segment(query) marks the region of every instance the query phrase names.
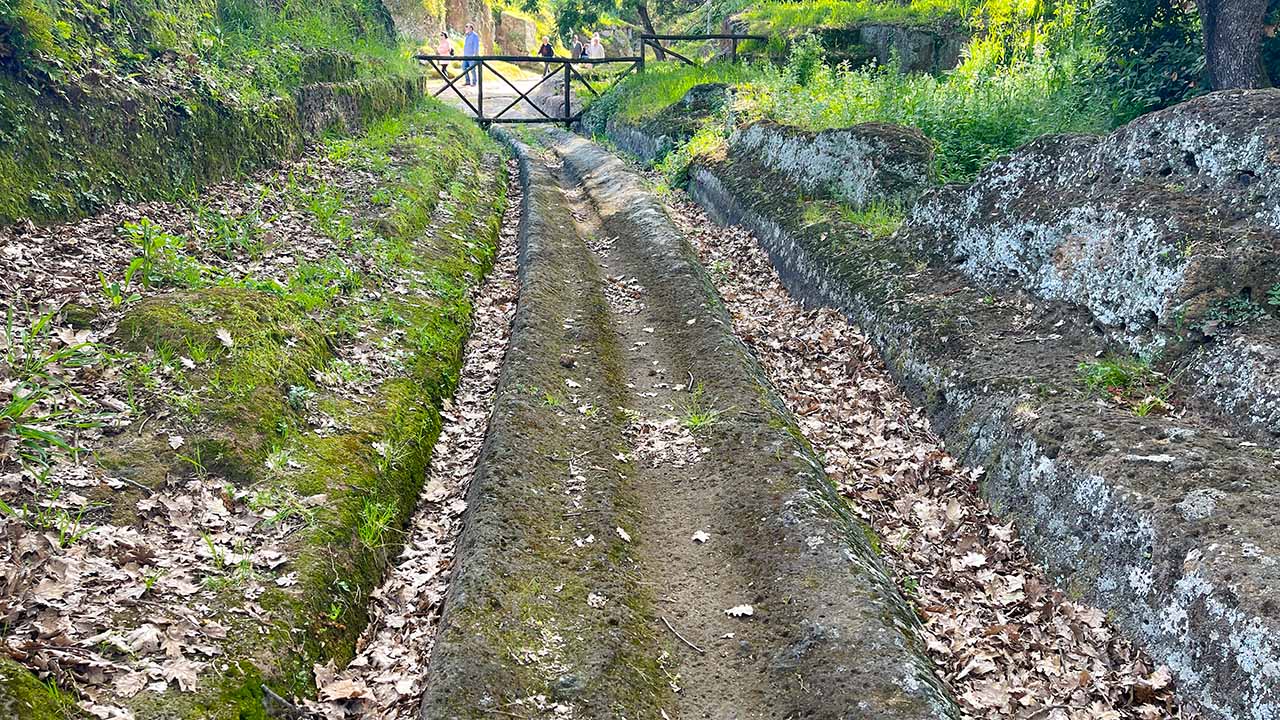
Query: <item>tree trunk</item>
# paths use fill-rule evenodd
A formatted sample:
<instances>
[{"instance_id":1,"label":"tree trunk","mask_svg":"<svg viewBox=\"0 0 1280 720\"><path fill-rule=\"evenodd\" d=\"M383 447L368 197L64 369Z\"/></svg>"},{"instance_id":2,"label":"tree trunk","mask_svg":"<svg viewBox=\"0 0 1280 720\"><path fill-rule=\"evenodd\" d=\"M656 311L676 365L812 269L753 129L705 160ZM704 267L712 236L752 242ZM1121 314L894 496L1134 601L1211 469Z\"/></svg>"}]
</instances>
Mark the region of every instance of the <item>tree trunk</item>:
<instances>
[{"instance_id":1,"label":"tree trunk","mask_svg":"<svg viewBox=\"0 0 1280 720\"><path fill-rule=\"evenodd\" d=\"M637 11L639 16L645 33L651 35L656 33L648 11L647 3L641 2L637 4ZM659 61L666 61L666 56L661 47L660 41L655 41L653 46L654 48L655 58Z\"/></svg>"},{"instance_id":2,"label":"tree trunk","mask_svg":"<svg viewBox=\"0 0 1280 720\"><path fill-rule=\"evenodd\" d=\"M1195 0L1203 28L1206 62L1213 89L1252 88L1267 87L1269 83L1261 61L1261 41L1268 0Z\"/></svg>"}]
</instances>

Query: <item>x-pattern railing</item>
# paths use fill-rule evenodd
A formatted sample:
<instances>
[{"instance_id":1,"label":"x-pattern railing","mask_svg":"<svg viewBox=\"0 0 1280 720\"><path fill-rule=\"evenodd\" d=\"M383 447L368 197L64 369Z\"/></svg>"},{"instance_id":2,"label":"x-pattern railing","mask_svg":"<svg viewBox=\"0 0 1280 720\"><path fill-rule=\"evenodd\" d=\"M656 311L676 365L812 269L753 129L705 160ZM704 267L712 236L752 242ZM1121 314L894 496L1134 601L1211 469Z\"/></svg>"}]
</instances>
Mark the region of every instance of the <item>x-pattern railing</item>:
<instances>
[{"instance_id":1,"label":"x-pattern railing","mask_svg":"<svg viewBox=\"0 0 1280 720\"><path fill-rule=\"evenodd\" d=\"M623 70L613 76L605 92L627 75L642 68L642 59L638 57L594 58L577 58L493 55L460 56L418 55L416 59L430 64L445 84L432 94L435 98L451 89L484 125L495 123L563 123L570 126L581 118L581 111L573 112L571 103L574 79L596 98L602 94L584 74L578 70L578 66L624 65ZM562 66L548 73L523 92L493 62L545 63ZM516 93L516 97L495 113L485 114L485 74L486 70ZM530 96L550 79L559 75L563 78L562 114L551 114L547 112ZM474 72L476 80L475 103L457 85L466 78L468 72ZM459 61L471 64L470 71L466 70L451 78L447 70L448 64ZM516 117L508 113L523 103L535 111L539 117Z\"/></svg>"},{"instance_id":2,"label":"x-pattern railing","mask_svg":"<svg viewBox=\"0 0 1280 720\"><path fill-rule=\"evenodd\" d=\"M767 41L767 36L739 34L672 35L642 34L640 38L640 55L631 57L588 58L494 55L459 56L451 55L416 55L418 60L429 64L445 83L432 94L437 97L450 90L471 110L482 125L497 123L564 123L567 127L581 119L582 111L573 112L572 101L574 80L595 98L603 94L578 67L593 68L610 65L623 65L623 69L611 77L606 92L632 72L644 72L649 47L660 60L669 55L689 65L699 65L696 61L664 45L662 41L703 41L707 40L730 41L729 59L736 62L739 42L745 40ZM495 62L558 65L554 72L548 72L528 89L523 91L496 66ZM495 113L485 114L485 80L486 70L516 93L516 97ZM562 112L549 113L530 96L550 79L558 76L562 78ZM474 102L457 86L468 74L467 63L477 79ZM509 113L523 104L537 112L536 117L518 117ZM460 61L464 62L464 71L453 77L448 72L449 64Z\"/></svg>"}]
</instances>

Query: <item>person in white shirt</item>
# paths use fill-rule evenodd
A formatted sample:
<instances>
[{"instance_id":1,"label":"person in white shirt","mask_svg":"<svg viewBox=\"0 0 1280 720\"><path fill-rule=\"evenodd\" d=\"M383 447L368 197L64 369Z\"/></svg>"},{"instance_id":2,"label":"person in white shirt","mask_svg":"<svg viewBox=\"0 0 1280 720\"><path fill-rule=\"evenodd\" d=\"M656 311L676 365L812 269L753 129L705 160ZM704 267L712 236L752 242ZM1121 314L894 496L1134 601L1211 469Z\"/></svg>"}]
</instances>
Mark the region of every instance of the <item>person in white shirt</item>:
<instances>
[{"instance_id":1,"label":"person in white shirt","mask_svg":"<svg viewBox=\"0 0 1280 720\"><path fill-rule=\"evenodd\" d=\"M594 59L600 59L605 58L605 49L601 41L599 34L593 34L591 41L587 48L587 57Z\"/></svg>"}]
</instances>

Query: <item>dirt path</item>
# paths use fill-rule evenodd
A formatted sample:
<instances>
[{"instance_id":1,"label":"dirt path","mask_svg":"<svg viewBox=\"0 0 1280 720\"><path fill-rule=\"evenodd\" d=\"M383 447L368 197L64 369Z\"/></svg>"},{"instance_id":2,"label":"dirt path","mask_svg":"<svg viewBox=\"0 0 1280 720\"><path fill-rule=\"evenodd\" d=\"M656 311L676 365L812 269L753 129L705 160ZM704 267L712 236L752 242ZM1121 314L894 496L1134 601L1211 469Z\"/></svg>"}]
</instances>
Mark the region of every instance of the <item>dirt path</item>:
<instances>
[{"instance_id":1,"label":"dirt path","mask_svg":"<svg viewBox=\"0 0 1280 720\"><path fill-rule=\"evenodd\" d=\"M720 611L753 602L751 570L741 565L730 548L738 541L721 511L723 487L707 480L725 471L724 463L699 442L727 410L705 406L700 385L690 372L677 371L688 366L666 332L656 330L672 320L647 301L652 293L637 279L640 245L611 235L583 192L562 178L565 197L577 222L577 233L587 241L604 281L603 290L610 312L610 324L618 334L629 392L627 408L630 414L625 433L633 452L631 486L643 504L637 536L644 539L642 561L645 581L654 589L658 619L682 643L673 650L680 659L681 708L694 711L686 716L721 717L727 709L740 708L747 712L726 715L745 718L766 716L768 684L740 666L753 640L758 642L756 628Z\"/></svg>"},{"instance_id":2,"label":"dirt path","mask_svg":"<svg viewBox=\"0 0 1280 720\"><path fill-rule=\"evenodd\" d=\"M954 461L930 429L928 421L899 391L870 342L836 310L806 308L789 295L764 250L745 229L719 227L683 196L669 204L671 217L698 251L733 319L736 332L743 337L799 419L801 429L826 462L829 474L858 513L884 540L884 557L925 620L923 634L935 663L955 692L963 710L973 717L1069 720L1196 717L1174 697L1170 675L1123 638L1103 612L1057 589L1028 555L1011 522L1000 521L979 492L981 473Z\"/></svg>"},{"instance_id":3,"label":"dirt path","mask_svg":"<svg viewBox=\"0 0 1280 720\"><path fill-rule=\"evenodd\" d=\"M502 114L505 118L537 118L542 116L529 100L515 102L521 94L527 93L539 83L541 76L531 75L511 79L506 82L491 71L486 70L484 76L484 90L483 109L487 117L493 116L506 109ZM438 82L429 88L432 93L443 89L438 99L455 107L469 116L475 117L474 108L478 105L479 97L478 89L474 86L468 87L459 82L453 86L458 92L451 89L445 89L445 83ZM466 100L459 97L459 92Z\"/></svg>"},{"instance_id":4,"label":"dirt path","mask_svg":"<svg viewBox=\"0 0 1280 720\"><path fill-rule=\"evenodd\" d=\"M913 616L871 552L869 535L834 494L792 420L741 343L687 246L634 174L598 147L562 132L531 134L544 147L526 151L522 169L528 189L522 231L522 293L490 432L468 500L470 507L424 698L423 718L487 716L733 718L834 717L920 718L952 716L954 709L922 656Z\"/></svg>"}]
</instances>

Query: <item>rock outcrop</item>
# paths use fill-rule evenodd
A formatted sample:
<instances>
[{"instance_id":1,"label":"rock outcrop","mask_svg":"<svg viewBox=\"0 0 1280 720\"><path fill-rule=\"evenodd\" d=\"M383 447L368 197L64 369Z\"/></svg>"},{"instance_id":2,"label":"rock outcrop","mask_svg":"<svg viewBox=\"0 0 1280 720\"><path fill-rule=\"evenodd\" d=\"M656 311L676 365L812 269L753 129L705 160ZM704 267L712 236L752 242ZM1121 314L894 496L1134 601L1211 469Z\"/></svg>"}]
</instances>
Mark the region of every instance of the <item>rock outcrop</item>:
<instances>
[{"instance_id":1,"label":"rock outcrop","mask_svg":"<svg viewBox=\"0 0 1280 720\"><path fill-rule=\"evenodd\" d=\"M958 267L978 281L1022 289L1044 299L1064 301L1086 308L1108 335L1133 352L1161 356L1199 380L1193 391L1222 409L1245 430L1280 436L1280 347L1264 319L1280 309L1280 90L1218 92L1138 119L1108 136L1054 136L1040 139L987 169L971 186L944 188L918 205L906 230L912 241L937 264Z\"/></svg>"},{"instance_id":2,"label":"rock outcrop","mask_svg":"<svg viewBox=\"0 0 1280 720\"><path fill-rule=\"evenodd\" d=\"M904 207L914 202L929 185L932 154L931 142L918 130L882 123L868 123L846 128L813 132L771 123L757 123L737 131L729 141L735 151L751 155L771 168L787 176L795 186L807 192L823 194L860 209L874 201Z\"/></svg>"},{"instance_id":3,"label":"rock outcrop","mask_svg":"<svg viewBox=\"0 0 1280 720\"><path fill-rule=\"evenodd\" d=\"M493 50L495 41L495 17L488 0L445 0L445 14L446 24L451 32L460 34L467 23L472 23L480 37L482 54L491 54Z\"/></svg>"},{"instance_id":4,"label":"rock outcrop","mask_svg":"<svg viewBox=\"0 0 1280 720\"><path fill-rule=\"evenodd\" d=\"M564 72L559 72L541 82L530 94L531 100L545 113L554 118L561 118L575 115L583 109L583 103L571 86L568 96L568 108L566 113Z\"/></svg>"},{"instance_id":5,"label":"rock outcrop","mask_svg":"<svg viewBox=\"0 0 1280 720\"><path fill-rule=\"evenodd\" d=\"M902 72L941 73L955 68L959 63L964 49L970 39L968 35L951 29L875 23L869 23L846 28L825 28L815 31L826 47L830 62L848 61L856 65L869 61L882 65L896 64Z\"/></svg>"},{"instance_id":6,"label":"rock outcrop","mask_svg":"<svg viewBox=\"0 0 1280 720\"><path fill-rule=\"evenodd\" d=\"M502 11L498 15L495 27L495 50L501 54L510 55L530 56L535 55L541 43L537 35L537 29L534 22L506 11Z\"/></svg>"},{"instance_id":7,"label":"rock outcrop","mask_svg":"<svg viewBox=\"0 0 1280 720\"><path fill-rule=\"evenodd\" d=\"M384 0L384 4L392 16L397 34L418 43L430 43L445 26L445 18L443 13L431 13L423 0Z\"/></svg>"},{"instance_id":8,"label":"rock outcrop","mask_svg":"<svg viewBox=\"0 0 1280 720\"><path fill-rule=\"evenodd\" d=\"M631 25L613 25L601 28L597 31L600 35L608 57L629 57L638 55L639 42L638 38L639 30Z\"/></svg>"},{"instance_id":9,"label":"rock outcrop","mask_svg":"<svg viewBox=\"0 0 1280 720\"><path fill-rule=\"evenodd\" d=\"M991 167L970 186L941 191L917 207L911 232L921 245L941 261L954 263L979 280L1019 285L1040 296L1086 306L1102 324L1126 333L1137 346L1165 339L1158 336L1204 320L1217 304L1239 296L1255 302L1280 278L1280 90L1213 94L1139 119L1108 136L1052 136L1038 140Z\"/></svg>"},{"instance_id":10,"label":"rock outcrop","mask_svg":"<svg viewBox=\"0 0 1280 720\"><path fill-rule=\"evenodd\" d=\"M789 41L799 37L800 31L816 35L824 47L827 61L834 65L845 61L856 67L873 62L882 65L895 63L903 73L943 73L959 66L965 48L971 39L967 32L946 24L926 25L909 25L890 23L861 23L843 27L793 28L776 28L752 24L741 14L724 19L721 25L721 33L780 35ZM728 56L731 52L731 41L719 41L718 54Z\"/></svg>"},{"instance_id":11,"label":"rock outcrop","mask_svg":"<svg viewBox=\"0 0 1280 720\"><path fill-rule=\"evenodd\" d=\"M989 168L971 187L945 187L923 198L902 230L887 241L874 239L848 219L814 206L810 187L849 202L878 196L862 168L870 159L846 161L844 177L813 170L819 141L769 128L739 132L722 154L694 160L689 191L718 221L748 225L769 252L790 290L808 303L838 307L869 335L895 375L959 458L985 469L984 492L1061 585L1112 613L1121 628L1175 674L1180 694L1219 720L1270 720L1280 716L1280 537L1276 533L1280 463L1280 328L1271 299L1280 301L1280 273L1276 273L1277 165L1280 161L1280 91L1218 93L1141 119L1108 136L1045 138ZM1110 353L1159 348L1176 411L1148 413L1092 394L1078 379L1079 369Z\"/></svg>"}]
</instances>

